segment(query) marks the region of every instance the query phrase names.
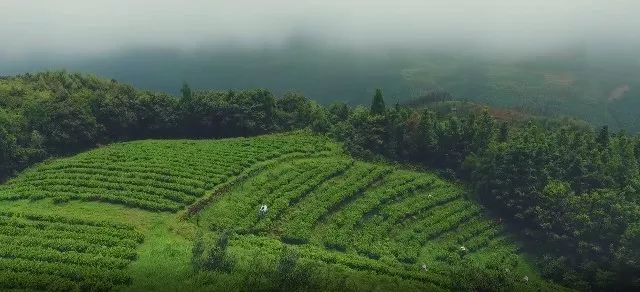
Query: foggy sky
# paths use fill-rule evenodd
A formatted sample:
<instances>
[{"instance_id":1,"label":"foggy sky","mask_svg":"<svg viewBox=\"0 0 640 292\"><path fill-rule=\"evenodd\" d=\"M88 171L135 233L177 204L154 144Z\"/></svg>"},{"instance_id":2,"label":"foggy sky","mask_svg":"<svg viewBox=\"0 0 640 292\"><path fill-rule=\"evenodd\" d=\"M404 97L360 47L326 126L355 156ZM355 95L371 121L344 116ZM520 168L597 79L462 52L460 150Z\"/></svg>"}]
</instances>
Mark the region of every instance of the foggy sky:
<instances>
[{"instance_id":1,"label":"foggy sky","mask_svg":"<svg viewBox=\"0 0 640 292\"><path fill-rule=\"evenodd\" d=\"M242 0L214 1L194 0L0 0L0 61L28 58L35 54L70 56L86 56L101 55L133 48L154 47L188 51L230 46L257 47L276 47L297 36L303 36L314 39L329 46L344 47L373 51L389 48L430 48L457 44L496 52L538 53L572 45L634 47L640 42L640 1L634 0L403 0L376 1L372 0L327 0L315 1L293 0Z\"/></svg>"}]
</instances>

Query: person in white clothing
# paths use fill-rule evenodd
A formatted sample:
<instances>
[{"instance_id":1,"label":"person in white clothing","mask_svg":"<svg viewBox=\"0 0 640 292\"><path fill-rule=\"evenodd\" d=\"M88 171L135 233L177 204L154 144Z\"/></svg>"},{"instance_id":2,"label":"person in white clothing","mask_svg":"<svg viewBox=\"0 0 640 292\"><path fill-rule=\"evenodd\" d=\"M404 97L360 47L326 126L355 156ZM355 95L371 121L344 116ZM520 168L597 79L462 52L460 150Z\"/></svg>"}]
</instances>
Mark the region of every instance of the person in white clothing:
<instances>
[{"instance_id":1,"label":"person in white clothing","mask_svg":"<svg viewBox=\"0 0 640 292\"><path fill-rule=\"evenodd\" d=\"M261 216L265 216L268 210L268 208L266 204L264 204L260 206L259 212Z\"/></svg>"}]
</instances>

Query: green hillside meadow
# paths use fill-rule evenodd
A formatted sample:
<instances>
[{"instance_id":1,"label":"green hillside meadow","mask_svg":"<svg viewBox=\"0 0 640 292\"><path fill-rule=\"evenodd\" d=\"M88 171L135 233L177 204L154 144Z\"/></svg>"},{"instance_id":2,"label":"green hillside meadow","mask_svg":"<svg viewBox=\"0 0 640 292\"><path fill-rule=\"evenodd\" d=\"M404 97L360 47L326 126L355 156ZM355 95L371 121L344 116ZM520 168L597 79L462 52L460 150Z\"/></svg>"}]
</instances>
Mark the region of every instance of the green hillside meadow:
<instances>
[{"instance_id":1,"label":"green hillside meadow","mask_svg":"<svg viewBox=\"0 0 640 292\"><path fill-rule=\"evenodd\" d=\"M289 290L277 284L278 275L305 282L308 290L458 290L463 282L487 275L512 283L517 290L556 290L560 288L541 280L531 267L517 242L507 234L497 219L489 217L481 206L471 201L463 186L445 180L432 173L414 171L388 164L359 162L343 153L341 146L327 138L302 132L217 140L147 140L112 144L68 158L50 160L29 169L0 186L0 289L83 290ZM258 209L265 203L269 210L262 215Z\"/></svg>"}]
</instances>

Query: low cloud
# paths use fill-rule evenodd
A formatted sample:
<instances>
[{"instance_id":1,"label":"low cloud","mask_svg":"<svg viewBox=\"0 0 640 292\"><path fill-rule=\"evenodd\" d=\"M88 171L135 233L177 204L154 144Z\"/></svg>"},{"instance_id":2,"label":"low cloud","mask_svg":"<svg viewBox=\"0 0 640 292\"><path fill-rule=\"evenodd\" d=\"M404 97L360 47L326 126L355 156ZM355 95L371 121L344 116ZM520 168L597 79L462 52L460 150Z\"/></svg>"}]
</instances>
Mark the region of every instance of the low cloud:
<instances>
[{"instance_id":1,"label":"low cloud","mask_svg":"<svg viewBox=\"0 0 640 292\"><path fill-rule=\"evenodd\" d=\"M280 46L294 37L304 36L330 46L376 51L395 48L418 49L457 46L493 52L497 55L504 53L536 54L576 45L598 48L637 48L640 41L640 18L636 16L640 8L640 1L630 0L535 0L463 0L431 1L427 0L363 1L330 0L314 1L292 0L251 1L105 0L92 1L80 0L52 1L24 0L1 0L0 5L0 60L28 58L33 55L87 57L137 48L153 47L188 51L231 46L255 48Z\"/></svg>"}]
</instances>

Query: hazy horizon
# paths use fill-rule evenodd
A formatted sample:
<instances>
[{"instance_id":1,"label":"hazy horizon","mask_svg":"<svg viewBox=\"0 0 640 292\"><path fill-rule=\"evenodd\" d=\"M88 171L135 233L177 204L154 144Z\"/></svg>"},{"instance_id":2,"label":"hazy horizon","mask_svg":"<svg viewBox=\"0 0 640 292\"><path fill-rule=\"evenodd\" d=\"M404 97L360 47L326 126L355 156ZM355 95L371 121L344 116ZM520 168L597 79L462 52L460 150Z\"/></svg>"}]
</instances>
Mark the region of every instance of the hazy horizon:
<instances>
[{"instance_id":1,"label":"hazy horizon","mask_svg":"<svg viewBox=\"0 0 640 292\"><path fill-rule=\"evenodd\" d=\"M468 0L438 1L288 1L280 0L264 2L246 1L189 1L159 0L150 5L147 1L83 1L75 0L52 2L6 0L0 3L0 37L5 40L0 51L0 62L22 62L34 58L92 58L134 50L159 49L184 53L234 48L241 49L278 49L301 37L334 49L378 53L392 50L461 49L493 57L508 56L536 56L576 47L592 50L614 49L628 53L638 47L640 37L636 30L640 22L634 15L640 8L640 2L627 0L613 1L525 1L503 0L476 1Z\"/></svg>"},{"instance_id":2,"label":"hazy horizon","mask_svg":"<svg viewBox=\"0 0 640 292\"><path fill-rule=\"evenodd\" d=\"M324 104L337 101L359 104L368 103L376 88L382 88L389 102L413 99L434 91L446 91L461 100L469 100L492 106L514 108L536 113L576 116L598 124L609 124L619 128L637 129L634 111L640 106L640 36L637 32L640 21L635 15L640 9L640 1L623 0L613 1L522 1L518 0L382 1L207 1L86 1L75 0L51 2L9 0L0 2L0 37L5 41L0 48L0 75L65 69L72 72L89 73L130 84L138 88L177 94L184 80L195 89L232 89L265 88L279 95L293 90Z\"/></svg>"}]
</instances>

